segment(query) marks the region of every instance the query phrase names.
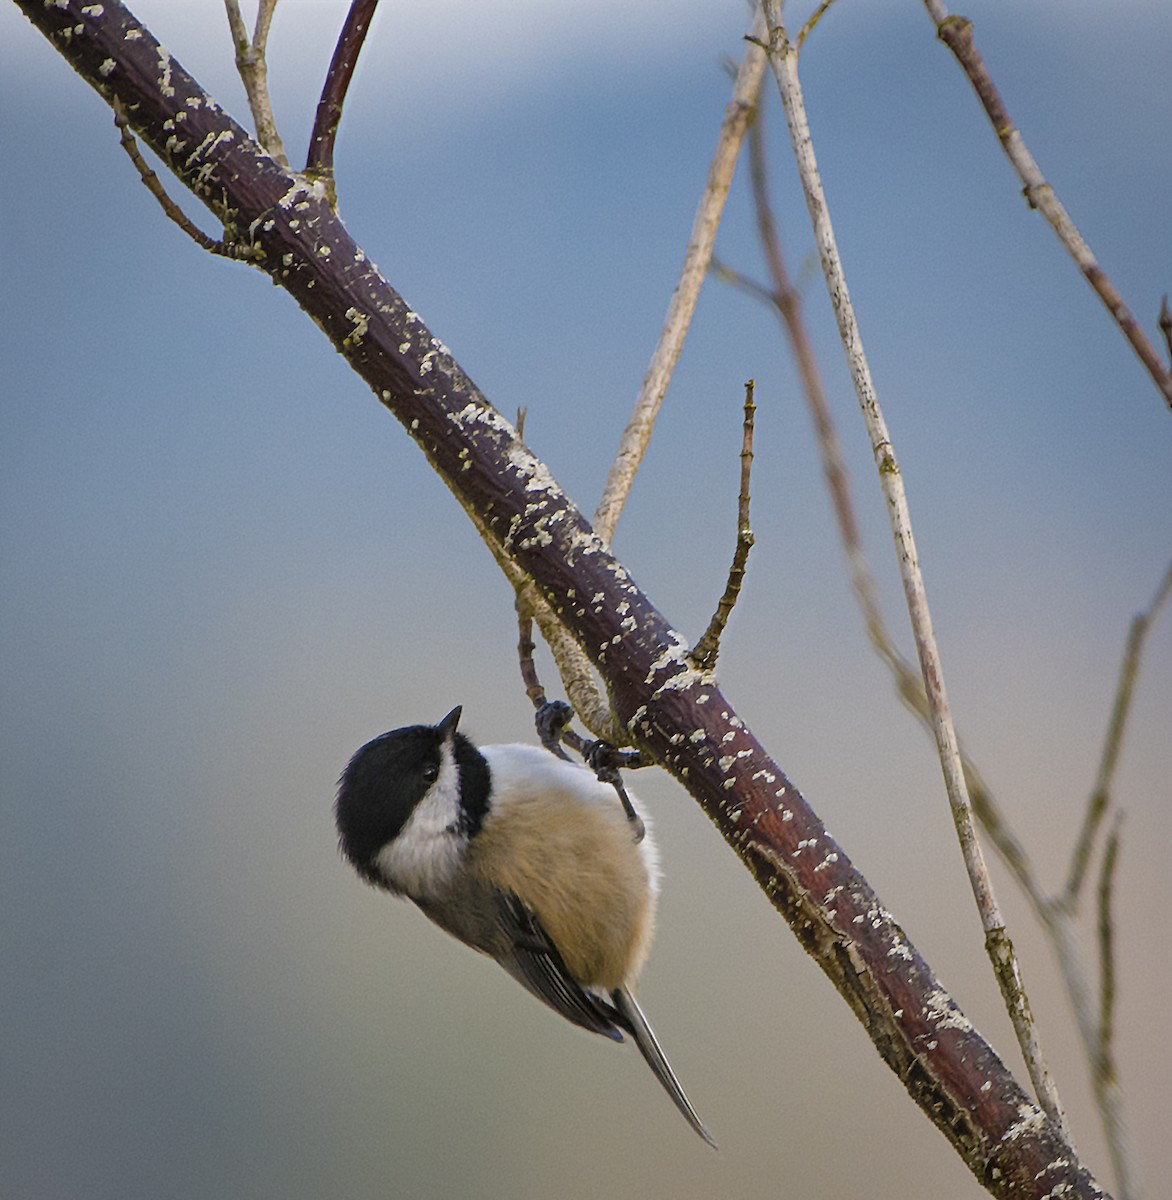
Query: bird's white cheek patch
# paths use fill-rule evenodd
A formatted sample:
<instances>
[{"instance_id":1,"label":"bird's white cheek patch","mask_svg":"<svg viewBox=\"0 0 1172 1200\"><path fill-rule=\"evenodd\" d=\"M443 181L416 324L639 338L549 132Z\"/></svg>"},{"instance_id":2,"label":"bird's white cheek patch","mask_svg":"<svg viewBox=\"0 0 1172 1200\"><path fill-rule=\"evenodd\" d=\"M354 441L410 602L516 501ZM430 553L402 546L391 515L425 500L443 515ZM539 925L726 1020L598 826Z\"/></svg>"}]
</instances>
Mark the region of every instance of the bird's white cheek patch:
<instances>
[{"instance_id":1,"label":"bird's white cheek patch","mask_svg":"<svg viewBox=\"0 0 1172 1200\"><path fill-rule=\"evenodd\" d=\"M398 836L380 851L375 860L377 868L393 888L413 898L426 899L437 895L446 885L459 866L468 839L459 829L460 812L458 771L450 747L445 745L438 778L415 809Z\"/></svg>"}]
</instances>

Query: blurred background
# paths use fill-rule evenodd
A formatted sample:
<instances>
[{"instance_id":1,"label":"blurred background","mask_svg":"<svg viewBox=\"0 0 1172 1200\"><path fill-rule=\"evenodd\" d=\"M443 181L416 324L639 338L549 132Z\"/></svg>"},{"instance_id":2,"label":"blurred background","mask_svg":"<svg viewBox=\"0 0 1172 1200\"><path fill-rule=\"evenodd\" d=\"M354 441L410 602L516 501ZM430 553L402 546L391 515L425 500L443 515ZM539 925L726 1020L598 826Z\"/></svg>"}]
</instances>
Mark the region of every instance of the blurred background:
<instances>
[{"instance_id":1,"label":"blurred background","mask_svg":"<svg viewBox=\"0 0 1172 1200\"><path fill-rule=\"evenodd\" d=\"M531 738L531 713L517 676L512 595L463 515L415 448L291 301L256 271L205 256L166 221L120 149L109 111L11 4L0 6L0 147L3 151L0 670L0 1193L18 1200L250 1197L750 1197L780 1185L788 1195L918 1197L983 1195L688 796L658 771L636 780L658 828L666 873L658 942L641 989L647 1011L721 1153L692 1136L635 1053L572 1029L408 906L364 888L338 858L330 808L337 776L354 748L381 731L464 707L463 729L482 742ZM814 136L864 337L905 477L958 726L1049 886L1059 886L1097 765L1130 616L1148 604L1172 553L1172 417L1116 328L1021 192L968 85L920 4L839 2L807 42L801 65ZM748 11L735 0L609 0L588 5L384 1L360 63L336 152L341 207L349 229L503 413L528 406L527 440L584 510L592 512L663 319L730 88L722 60L740 57ZM733 546L743 381L757 379L756 548L720 661L725 692L818 811L969 1015L1017 1071L1021 1066L988 969L932 746L897 703L853 607L795 371L770 312L711 279L614 548L646 592L689 638L699 636L719 595ZM973 0L977 42L1040 165L1149 335L1172 273L1168 4ZM1166 615L1149 642L1116 790L1126 815L1117 888L1119 1061L1141 1176L1152 1195L1172 1170L1167 1124L1168 873L1172 620ZM767 117L779 217L853 475L864 533L894 631L909 642L882 503L821 280L774 90ZM993 865L1049 1056L1086 1163L1111 1184L1076 1032L1050 956L1013 883ZM292 158L300 162L345 2L284 0L268 55L276 112ZM248 123L221 4L140 0L134 10L228 110ZM739 170L717 245L725 262L761 278L745 169Z\"/></svg>"}]
</instances>

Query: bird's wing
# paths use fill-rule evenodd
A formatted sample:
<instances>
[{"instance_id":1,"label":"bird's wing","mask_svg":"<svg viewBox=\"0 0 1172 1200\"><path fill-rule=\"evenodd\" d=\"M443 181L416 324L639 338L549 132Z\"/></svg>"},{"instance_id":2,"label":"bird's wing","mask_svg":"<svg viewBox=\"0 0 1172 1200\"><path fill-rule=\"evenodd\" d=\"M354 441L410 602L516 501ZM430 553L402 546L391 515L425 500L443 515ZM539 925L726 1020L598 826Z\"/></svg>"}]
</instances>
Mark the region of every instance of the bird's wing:
<instances>
[{"instance_id":1,"label":"bird's wing","mask_svg":"<svg viewBox=\"0 0 1172 1200\"><path fill-rule=\"evenodd\" d=\"M506 945L498 947L498 962L524 987L572 1023L590 1031L606 1035L616 1041L623 1041L621 1029L626 1023L609 1003L585 989L571 977L560 954L534 912L511 892L496 890L496 913Z\"/></svg>"}]
</instances>

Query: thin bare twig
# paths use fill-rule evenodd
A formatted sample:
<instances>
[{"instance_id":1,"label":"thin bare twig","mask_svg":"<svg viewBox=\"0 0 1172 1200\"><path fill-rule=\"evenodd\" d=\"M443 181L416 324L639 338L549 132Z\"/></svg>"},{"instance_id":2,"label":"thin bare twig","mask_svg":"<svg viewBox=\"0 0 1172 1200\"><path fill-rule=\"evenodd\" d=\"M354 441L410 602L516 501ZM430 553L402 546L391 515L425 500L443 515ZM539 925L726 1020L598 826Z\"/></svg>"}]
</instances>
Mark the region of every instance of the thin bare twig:
<instances>
[{"instance_id":1,"label":"thin bare twig","mask_svg":"<svg viewBox=\"0 0 1172 1200\"><path fill-rule=\"evenodd\" d=\"M800 52L807 38L819 22L834 0L821 0L821 2L802 26L796 40L797 49Z\"/></svg>"},{"instance_id":2,"label":"thin bare twig","mask_svg":"<svg viewBox=\"0 0 1172 1200\"><path fill-rule=\"evenodd\" d=\"M595 530L605 543L609 543L650 440L654 425L679 357L711 257L714 241L738 156L764 70L765 59L758 44L749 44L736 76L732 99L726 108L702 198L696 212L679 281L672 296L665 323L606 482L593 522ZM759 12L754 21L754 36L759 38L764 28Z\"/></svg>"},{"instance_id":3,"label":"thin bare twig","mask_svg":"<svg viewBox=\"0 0 1172 1200\"><path fill-rule=\"evenodd\" d=\"M518 655L520 671L527 697L536 709L546 703L546 692L538 676L534 661L535 644L532 636L533 616L531 611L518 594L515 603L518 620Z\"/></svg>"},{"instance_id":4,"label":"thin bare twig","mask_svg":"<svg viewBox=\"0 0 1172 1200\"><path fill-rule=\"evenodd\" d=\"M942 0L923 0L936 25L938 37L951 50L975 91L989 118L1000 143L1022 183L1025 197L1030 206L1041 212L1123 333L1144 365L1168 406L1172 409L1172 373L1163 365L1154 347L1087 245L1025 144L1020 132L1011 120L974 41L971 20L950 14Z\"/></svg>"},{"instance_id":5,"label":"thin bare twig","mask_svg":"<svg viewBox=\"0 0 1172 1200\"><path fill-rule=\"evenodd\" d=\"M1162 298L1158 320L1158 324L1164 337L1170 363L1172 363L1172 312L1169 308L1168 297L1166 293Z\"/></svg>"},{"instance_id":6,"label":"thin bare twig","mask_svg":"<svg viewBox=\"0 0 1172 1200\"><path fill-rule=\"evenodd\" d=\"M985 945L1041 1106L1070 1139L1062 1108L1043 1055L1017 958L1000 912L978 836L944 684L944 679L913 535L905 490L888 431L875 391L850 298L816 162L797 71L797 55L783 24L780 0L764 0L768 30L768 56L777 81L830 297L871 443L887 507L941 765L958 838L985 933Z\"/></svg>"},{"instance_id":7,"label":"thin bare twig","mask_svg":"<svg viewBox=\"0 0 1172 1200\"><path fill-rule=\"evenodd\" d=\"M1172 563L1168 569L1147 610L1135 616L1130 626L1115 697L1096 780L1072 858L1071 868L1062 902L1071 908L1076 904L1096 835L1110 804L1110 794L1119 758L1144 645L1148 632L1172 592Z\"/></svg>"},{"instance_id":8,"label":"thin bare twig","mask_svg":"<svg viewBox=\"0 0 1172 1200\"><path fill-rule=\"evenodd\" d=\"M157 175L146 162L141 153L120 100L114 96L112 103L115 124L119 131L121 144L137 170L143 183L159 203L165 215L202 249L214 255L245 261L255 256L249 246L232 241L213 239L192 222L178 205L170 198Z\"/></svg>"},{"instance_id":9,"label":"thin bare twig","mask_svg":"<svg viewBox=\"0 0 1172 1200\"><path fill-rule=\"evenodd\" d=\"M755 539L750 524L750 486L753 457L754 422L756 407L754 400L754 380L749 380L745 386L745 394L739 494L737 539L724 593L706 630L691 653L692 661L702 671L714 671L719 651L720 639L739 596L745 575L746 563Z\"/></svg>"},{"instance_id":10,"label":"thin bare twig","mask_svg":"<svg viewBox=\"0 0 1172 1200\"><path fill-rule=\"evenodd\" d=\"M253 36L249 37L237 0L224 0L235 51L236 65L246 92L256 131L257 140L262 149L286 170L290 164L276 125L267 85L267 68L266 57L267 39L277 0L259 0Z\"/></svg>"},{"instance_id":11,"label":"thin bare twig","mask_svg":"<svg viewBox=\"0 0 1172 1200\"><path fill-rule=\"evenodd\" d=\"M352 0L334 52L323 87L310 140L305 171L306 175L324 180L332 204L337 204L334 177L334 146L345 100L362 47L379 0Z\"/></svg>"},{"instance_id":12,"label":"thin bare twig","mask_svg":"<svg viewBox=\"0 0 1172 1200\"><path fill-rule=\"evenodd\" d=\"M1113 1085L1117 1080L1113 1049L1115 997L1116 993L1114 940L1114 925L1112 909L1113 886L1118 853L1122 816L1118 813L1105 847L1098 888L1098 930L1100 970L1099 1031L1098 1037L1099 1055L1096 1064L1096 1084Z\"/></svg>"}]
</instances>

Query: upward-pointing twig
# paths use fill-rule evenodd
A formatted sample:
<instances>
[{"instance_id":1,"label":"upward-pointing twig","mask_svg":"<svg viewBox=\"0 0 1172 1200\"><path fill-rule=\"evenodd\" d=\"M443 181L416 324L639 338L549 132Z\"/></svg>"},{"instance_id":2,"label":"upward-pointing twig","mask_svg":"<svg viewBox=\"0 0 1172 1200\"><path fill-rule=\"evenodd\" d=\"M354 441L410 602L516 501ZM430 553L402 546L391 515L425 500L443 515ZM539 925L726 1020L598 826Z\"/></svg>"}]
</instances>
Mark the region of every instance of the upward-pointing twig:
<instances>
[{"instance_id":1,"label":"upward-pointing twig","mask_svg":"<svg viewBox=\"0 0 1172 1200\"><path fill-rule=\"evenodd\" d=\"M740 482L738 502L738 523L736 544L725 590L706 630L691 653L692 661L701 671L710 671L715 668L721 637L741 591L747 560L755 540L750 525L750 486L753 457L754 422L756 407L754 400L754 380L749 380L745 386L745 393Z\"/></svg>"},{"instance_id":2,"label":"upward-pointing twig","mask_svg":"<svg viewBox=\"0 0 1172 1200\"><path fill-rule=\"evenodd\" d=\"M338 40L323 87L310 140L305 173L323 180L332 203L336 203L333 163L334 147L345 99L361 49L379 0L353 0Z\"/></svg>"},{"instance_id":3,"label":"upward-pointing twig","mask_svg":"<svg viewBox=\"0 0 1172 1200\"><path fill-rule=\"evenodd\" d=\"M253 34L250 38L240 12L238 0L224 0L235 50L236 65L243 83L253 117L258 143L281 167L288 168L289 162L275 122L267 85L266 47L268 34L277 0L260 0Z\"/></svg>"}]
</instances>

